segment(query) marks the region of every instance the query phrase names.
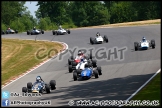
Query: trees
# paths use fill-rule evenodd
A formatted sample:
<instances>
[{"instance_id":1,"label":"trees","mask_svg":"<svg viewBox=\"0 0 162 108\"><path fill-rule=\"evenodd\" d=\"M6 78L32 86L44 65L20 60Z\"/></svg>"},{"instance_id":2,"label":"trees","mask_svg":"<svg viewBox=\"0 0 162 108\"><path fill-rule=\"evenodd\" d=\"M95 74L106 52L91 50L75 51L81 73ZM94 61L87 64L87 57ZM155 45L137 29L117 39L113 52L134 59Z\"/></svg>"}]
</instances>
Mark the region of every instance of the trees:
<instances>
[{"instance_id":1,"label":"trees","mask_svg":"<svg viewBox=\"0 0 162 108\"><path fill-rule=\"evenodd\" d=\"M24 6L25 2L11 1L2 1L2 9L1 13L2 17L1 19L2 25L1 25L3 30L10 26L15 29L21 29L18 31L25 31L32 28L34 26L36 26L41 29L47 30L56 29L58 25L61 25L66 28L80 27L87 26L91 26L107 24L112 23L110 24L117 23L134 21L143 20L156 19L161 18L161 6L159 1L148 1L144 2L134 1L87 1L51 1L47 2L43 1L38 1L37 6L39 6L38 10L35 13L37 18L33 18L33 17L28 10L27 12L27 7Z\"/></svg>"}]
</instances>

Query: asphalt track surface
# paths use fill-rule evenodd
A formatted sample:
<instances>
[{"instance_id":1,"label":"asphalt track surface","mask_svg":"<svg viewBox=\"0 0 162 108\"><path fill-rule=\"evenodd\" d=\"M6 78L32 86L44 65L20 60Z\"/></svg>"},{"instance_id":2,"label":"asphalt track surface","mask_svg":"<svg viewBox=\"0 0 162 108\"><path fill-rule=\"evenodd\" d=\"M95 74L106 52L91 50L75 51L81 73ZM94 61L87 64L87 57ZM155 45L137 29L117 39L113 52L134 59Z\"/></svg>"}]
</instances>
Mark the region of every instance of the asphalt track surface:
<instances>
[{"instance_id":1,"label":"asphalt track surface","mask_svg":"<svg viewBox=\"0 0 162 108\"><path fill-rule=\"evenodd\" d=\"M141 86L157 71L161 68L160 63L161 56L160 55L161 38L160 31L160 25L151 25L149 26L122 27L116 28L103 28L89 29L71 30L71 34L67 35L62 35L56 36L52 35L52 32L45 32L45 34L37 35L37 40L48 40L59 41L67 43L70 49L76 47L83 48L87 48L94 47L95 49L103 47L110 49L114 47L120 48L127 47L127 49L124 54L124 60L121 61L113 59L109 61L103 60L98 61L98 65L102 67L102 71L103 75L99 76L99 79L92 78L88 80L82 81L73 81L73 74L68 72L68 68L67 61L70 55L71 54L66 54L60 62L56 58L48 62L30 73L2 89L7 91L21 93L22 87L26 86L27 82L32 81L30 82L35 82L36 76L39 75L48 83L52 79L56 80L57 85L56 90L52 90L50 94L43 94L42 97L10 97L10 100L20 100L33 101L42 100L40 101L47 100L51 100L51 106L69 106L68 103L71 99L75 101L78 100L125 100ZM144 35L148 40L155 39L156 44L156 48L147 50L139 51L134 51L134 43L135 41L139 42ZM100 32L101 35L108 35L109 42L104 44L92 45L88 42L90 37L95 37L96 32ZM2 37L7 38L35 39L35 35L28 35L25 33L20 34L2 35Z\"/></svg>"}]
</instances>

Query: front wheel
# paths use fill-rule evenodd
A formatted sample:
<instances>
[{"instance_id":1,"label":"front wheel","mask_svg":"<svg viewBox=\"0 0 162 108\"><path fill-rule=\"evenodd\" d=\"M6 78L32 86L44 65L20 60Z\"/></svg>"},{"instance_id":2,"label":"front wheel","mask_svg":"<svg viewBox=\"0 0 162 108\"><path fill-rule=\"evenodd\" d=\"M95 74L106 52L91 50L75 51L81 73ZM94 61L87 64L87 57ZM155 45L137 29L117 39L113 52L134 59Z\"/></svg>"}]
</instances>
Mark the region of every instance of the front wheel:
<instances>
[{"instance_id":1,"label":"front wheel","mask_svg":"<svg viewBox=\"0 0 162 108\"><path fill-rule=\"evenodd\" d=\"M95 70L93 71L95 78L98 78L99 77L98 72L99 71Z\"/></svg>"},{"instance_id":2,"label":"front wheel","mask_svg":"<svg viewBox=\"0 0 162 108\"><path fill-rule=\"evenodd\" d=\"M77 72L74 72L73 75L74 82L75 81L77 80Z\"/></svg>"},{"instance_id":3,"label":"front wheel","mask_svg":"<svg viewBox=\"0 0 162 108\"><path fill-rule=\"evenodd\" d=\"M50 93L50 87L48 83L45 87L47 93Z\"/></svg>"}]
</instances>

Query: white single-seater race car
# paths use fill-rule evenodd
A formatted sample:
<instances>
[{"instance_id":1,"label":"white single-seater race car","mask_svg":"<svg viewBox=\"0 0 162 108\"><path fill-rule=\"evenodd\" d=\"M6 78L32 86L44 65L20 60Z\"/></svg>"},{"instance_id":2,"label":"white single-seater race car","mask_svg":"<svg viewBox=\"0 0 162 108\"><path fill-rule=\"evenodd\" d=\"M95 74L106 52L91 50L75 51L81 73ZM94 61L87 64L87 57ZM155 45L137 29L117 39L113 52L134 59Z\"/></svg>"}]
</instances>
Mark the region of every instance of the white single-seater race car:
<instances>
[{"instance_id":1,"label":"white single-seater race car","mask_svg":"<svg viewBox=\"0 0 162 108\"><path fill-rule=\"evenodd\" d=\"M91 37L90 38L90 42L92 45L95 44L101 44L105 42L108 43L108 37L106 35L102 36L101 37L100 33L97 33L95 38Z\"/></svg>"},{"instance_id":2,"label":"white single-seater race car","mask_svg":"<svg viewBox=\"0 0 162 108\"><path fill-rule=\"evenodd\" d=\"M16 33L17 35L18 31L19 30L14 30L9 28L6 30L6 34L15 34Z\"/></svg>"},{"instance_id":3,"label":"white single-seater race car","mask_svg":"<svg viewBox=\"0 0 162 108\"><path fill-rule=\"evenodd\" d=\"M151 41L147 40L144 38L143 37L142 41L138 42L134 42L134 45L135 51L140 50L146 50L150 48L154 49L155 47L155 40L153 38Z\"/></svg>"},{"instance_id":4,"label":"white single-seater race car","mask_svg":"<svg viewBox=\"0 0 162 108\"><path fill-rule=\"evenodd\" d=\"M70 34L70 30L68 29L64 30L66 29L60 28L62 29L54 30L52 31L53 35L61 35Z\"/></svg>"},{"instance_id":5,"label":"white single-seater race car","mask_svg":"<svg viewBox=\"0 0 162 108\"><path fill-rule=\"evenodd\" d=\"M38 29L29 31L28 29L27 34L28 35L32 34L31 35L44 34L44 30L36 30Z\"/></svg>"}]
</instances>

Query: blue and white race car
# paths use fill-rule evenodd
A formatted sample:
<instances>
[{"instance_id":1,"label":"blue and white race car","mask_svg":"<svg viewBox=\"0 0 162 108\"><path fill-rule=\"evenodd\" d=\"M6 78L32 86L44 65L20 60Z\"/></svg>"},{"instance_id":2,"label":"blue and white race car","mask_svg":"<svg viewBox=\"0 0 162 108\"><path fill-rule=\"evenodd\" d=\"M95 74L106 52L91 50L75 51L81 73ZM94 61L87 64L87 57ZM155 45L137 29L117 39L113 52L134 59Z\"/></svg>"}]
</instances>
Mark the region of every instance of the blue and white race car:
<instances>
[{"instance_id":1,"label":"blue and white race car","mask_svg":"<svg viewBox=\"0 0 162 108\"><path fill-rule=\"evenodd\" d=\"M153 39L150 41L145 39L147 38L143 37L142 40L142 42L141 40L138 44L138 42L134 42L135 51L140 50L146 50L150 48L151 46L153 50L155 47L155 40Z\"/></svg>"},{"instance_id":2,"label":"blue and white race car","mask_svg":"<svg viewBox=\"0 0 162 108\"><path fill-rule=\"evenodd\" d=\"M80 71L81 70L75 70L73 74L73 78L75 82L78 78L82 78L84 80L85 79L89 79L94 76L96 78L100 77L98 76L103 74L102 73L101 67L98 67L94 68L90 66L87 64L85 64L85 68L84 69Z\"/></svg>"},{"instance_id":3,"label":"blue and white race car","mask_svg":"<svg viewBox=\"0 0 162 108\"><path fill-rule=\"evenodd\" d=\"M50 93L52 89L53 90L57 88L55 87L56 85L56 81L55 80L51 80L49 84L47 84L42 80L40 76L37 76L36 81L36 82L32 84L33 83L29 82L27 83L27 87L22 87L22 92L28 93L26 92L31 93L46 93L44 92L49 93Z\"/></svg>"}]
</instances>

